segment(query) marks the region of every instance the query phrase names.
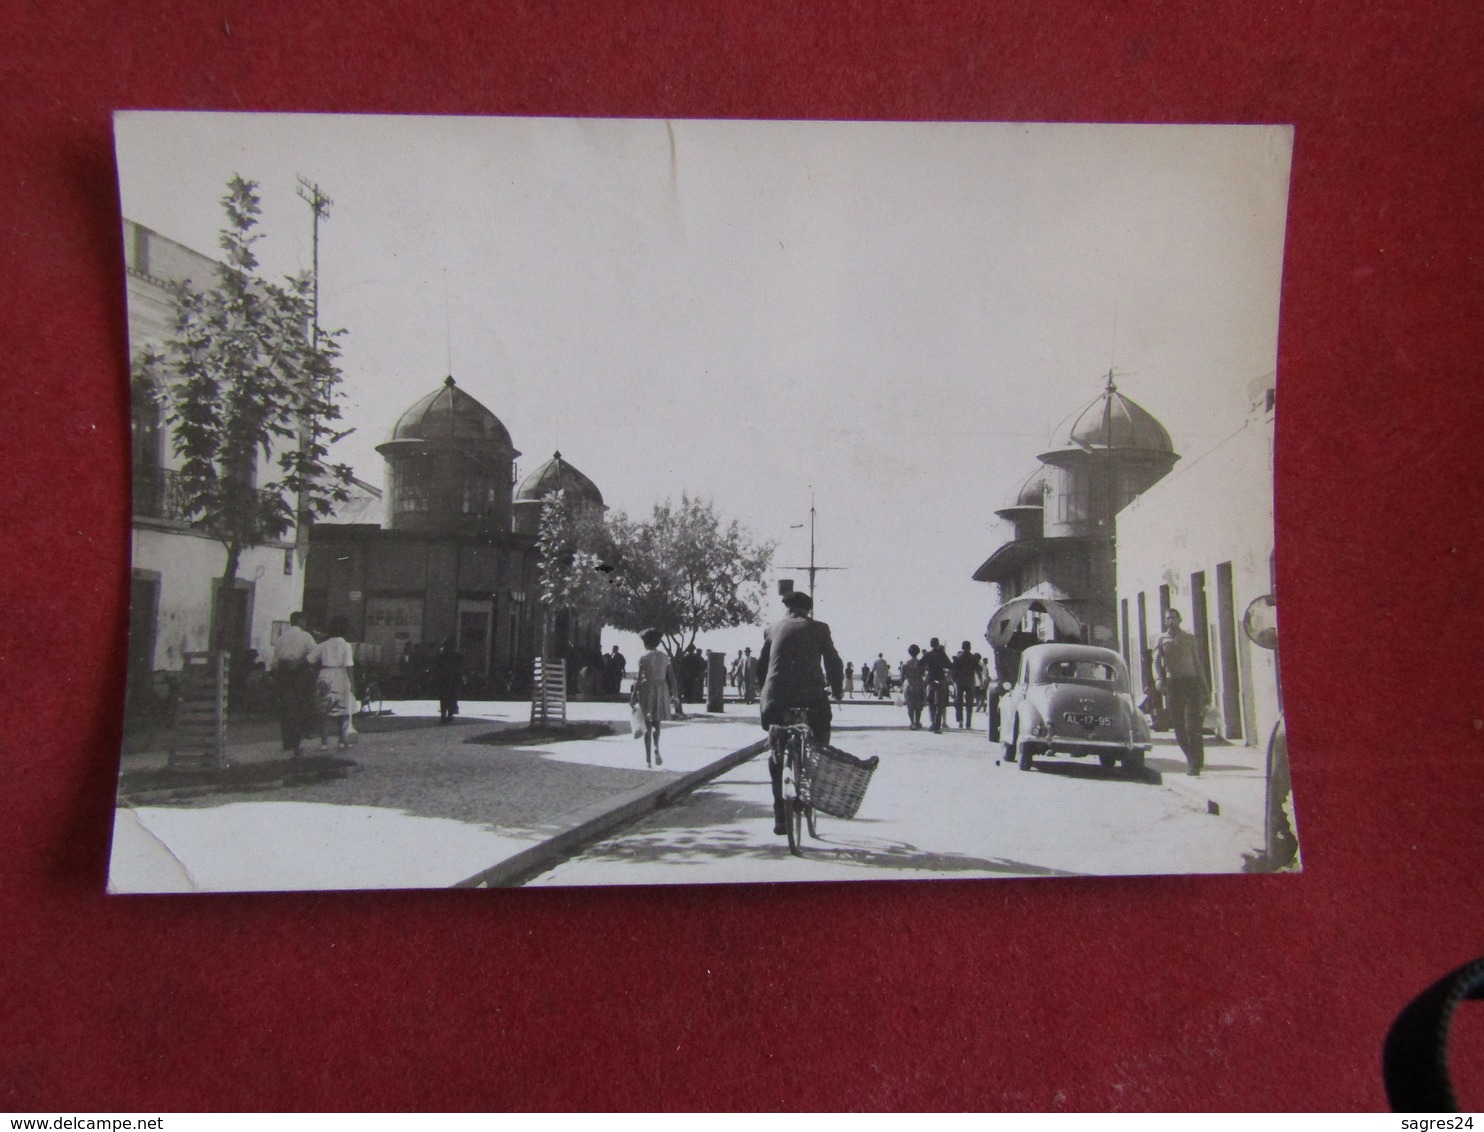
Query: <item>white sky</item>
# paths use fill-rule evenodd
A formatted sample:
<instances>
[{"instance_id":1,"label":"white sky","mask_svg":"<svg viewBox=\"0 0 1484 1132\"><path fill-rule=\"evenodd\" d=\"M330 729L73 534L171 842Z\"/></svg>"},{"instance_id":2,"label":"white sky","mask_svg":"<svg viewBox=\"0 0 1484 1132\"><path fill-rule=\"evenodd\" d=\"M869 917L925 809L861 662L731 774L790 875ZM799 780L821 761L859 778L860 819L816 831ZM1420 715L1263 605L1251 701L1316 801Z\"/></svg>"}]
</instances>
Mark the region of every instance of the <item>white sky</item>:
<instances>
[{"instance_id":1,"label":"white sky","mask_svg":"<svg viewBox=\"0 0 1484 1132\"><path fill-rule=\"evenodd\" d=\"M815 598L846 659L903 655L908 642L982 640L993 590L968 578L1007 533L996 517L1061 424L1098 394L1111 363L1121 389L1163 421L1183 457L1195 457L1242 423L1249 381L1276 368L1278 300L1292 135L1288 127L759 122L152 113L131 112L116 118L123 215L214 256L222 192L232 172L259 182L265 210L259 254L266 275L294 273L311 265L309 206L295 195L297 173L313 178L335 202L321 230L321 324L344 328L345 418L357 431L337 451L368 482L383 483L379 444L399 414L449 373L503 420L529 472L558 449L597 483L610 506L640 517L657 499L697 493L779 547L779 565L807 564L810 488L817 503L817 561L849 569L820 575ZM703 636L703 647L758 647L758 628ZM633 658L638 640L606 633Z\"/></svg>"}]
</instances>

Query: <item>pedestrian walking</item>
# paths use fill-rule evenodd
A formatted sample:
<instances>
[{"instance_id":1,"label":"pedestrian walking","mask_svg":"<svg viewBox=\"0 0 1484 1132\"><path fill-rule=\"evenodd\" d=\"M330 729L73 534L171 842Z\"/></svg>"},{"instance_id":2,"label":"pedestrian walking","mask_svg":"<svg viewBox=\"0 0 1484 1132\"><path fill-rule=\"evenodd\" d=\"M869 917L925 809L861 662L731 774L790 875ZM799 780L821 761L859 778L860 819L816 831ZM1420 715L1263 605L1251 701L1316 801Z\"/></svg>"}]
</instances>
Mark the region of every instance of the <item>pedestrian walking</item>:
<instances>
[{"instance_id":1,"label":"pedestrian walking","mask_svg":"<svg viewBox=\"0 0 1484 1132\"><path fill-rule=\"evenodd\" d=\"M661 724L673 717L673 709L680 697L677 679L669 657L658 647L664 636L658 629L650 629L641 634L641 639L647 651L639 658L636 676L631 694L631 703L638 706L644 725L643 735L647 767L663 765L659 747Z\"/></svg>"},{"instance_id":2,"label":"pedestrian walking","mask_svg":"<svg viewBox=\"0 0 1484 1132\"><path fill-rule=\"evenodd\" d=\"M978 687L979 664L975 658L969 641L963 641L959 652L954 655L951 661L951 675L953 686L955 720L960 729L972 728L972 719Z\"/></svg>"},{"instance_id":3,"label":"pedestrian walking","mask_svg":"<svg viewBox=\"0 0 1484 1132\"><path fill-rule=\"evenodd\" d=\"M987 703L992 674L989 659L976 652L974 657L978 671L977 680L976 706L982 710L987 710Z\"/></svg>"},{"instance_id":4,"label":"pedestrian walking","mask_svg":"<svg viewBox=\"0 0 1484 1132\"><path fill-rule=\"evenodd\" d=\"M873 663L869 660L861 664L860 669L862 688L863 694L868 697L873 694Z\"/></svg>"},{"instance_id":5,"label":"pedestrian walking","mask_svg":"<svg viewBox=\"0 0 1484 1132\"><path fill-rule=\"evenodd\" d=\"M854 666L853 662L847 662L844 671L844 688L846 696L853 699L854 695Z\"/></svg>"},{"instance_id":6,"label":"pedestrian walking","mask_svg":"<svg viewBox=\"0 0 1484 1132\"><path fill-rule=\"evenodd\" d=\"M920 730L922 726L921 718L926 696L926 673L920 658L920 647L913 643L908 648L909 657L901 665L903 695L909 719L909 730Z\"/></svg>"},{"instance_id":7,"label":"pedestrian walking","mask_svg":"<svg viewBox=\"0 0 1484 1132\"><path fill-rule=\"evenodd\" d=\"M611 653L604 659L605 671L605 690L608 694L617 696L622 694L622 682L625 677L627 661L625 656L620 651L619 646L615 644L612 648Z\"/></svg>"},{"instance_id":8,"label":"pedestrian walking","mask_svg":"<svg viewBox=\"0 0 1484 1132\"><path fill-rule=\"evenodd\" d=\"M352 719L357 705L350 671L354 665L353 646L344 638L350 629L345 617L336 617L329 623L326 639L310 650L307 657L310 664L319 666L318 684L323 714L321 748L328 747L328 737L332 722L338 731L338 749L344 749L352 745L355 735Z\"/></svg>"},{"instance_id":9,"label":"pedestrian walking","mask_svg":"<svg viewBox=\"0 0 1484 1132\"><path fill-rule=\"evenodd\" d=\"M746 647L744 651L742 663L743 694L745 703L750 704L757 702L759 673L757 660L752 655L750 647Z\"/></svg>"},{"instance_id":10,"label":"pedestrian walking","mask_svg":"<svg viewBox=\"0 0 1484 1132\"><path fill-rule=\"evenodd\" d=\"M878 657L873 664L873 687L879 699L886 699L890 691L891 681L890 664L884 660L884 655L878 652Z\"/></svg>"},{"instance_id":11,"label":"pedestrian walking","mask_svg":"<svg viewBox=\"0 0 1484 1132\"><path fill-rule=\"evenodd\" d=\"M453 636L449 636L444 640L434 660L434 680L440 708L440 724L448 724L459 712L458 700L463 678L463 659Z\"/></svg>"},{"instance_id":12,"label":"pedestrian walking","mask_svg":"<svg viewBox=\"0 0 1484 1132\"><path fill-rule=\"evenodd\" d=\"M946 718L946 713L949 696L949 685L951 660L937 637L930 639L930 645L923 658L927 681L927 693L931 732L942 733Z\"/></svg>"},{"instance_id":13,"label":"pedestrian walking","mask_svg":"<svg viewBox=\"0 0 1484 1132\"><path fill-rule=\"evenodd\" d=\"M1172 718L1177 740L1187 761L1187 775L1199 776L1204 766L1203 726L1205 708L1210 699L1210 690L1199 643L1194 636L1181 628L1181 615L1178 610L1168 609L1164 617L1165 632L1159 637L1154 650L1154 664L1156 684L1162 696L1165 709Z\"/></svg>"},{"instance_id":14,"label":"pedestrian walking","mask_svg":"<svg viewBox=\"0 0 1484 1132\"><path fill-rule=\"evenodd\" d=\"M274 675L281 732L282 749L298 758L304 736L313 729L318 717L317 677L307 657L316 644L312 635L304 629L302 612L294 611L274 647Z\"/></svg>"}]
</instances>

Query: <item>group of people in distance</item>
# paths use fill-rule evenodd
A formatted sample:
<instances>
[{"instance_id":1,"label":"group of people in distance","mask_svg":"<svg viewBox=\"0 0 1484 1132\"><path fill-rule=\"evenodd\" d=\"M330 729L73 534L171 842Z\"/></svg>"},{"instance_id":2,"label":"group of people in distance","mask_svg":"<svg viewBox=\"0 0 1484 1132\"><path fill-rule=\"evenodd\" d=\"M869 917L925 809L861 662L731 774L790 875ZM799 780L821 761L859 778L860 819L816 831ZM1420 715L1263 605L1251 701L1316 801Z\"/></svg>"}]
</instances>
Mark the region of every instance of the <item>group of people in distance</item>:
<instances>
[{"instance_id":1,"label":"group of people in distance","mask_svg":"<svg viewBox=\"0 0 1484 1132\"><path fill-rule=\"evenodd\" d=\"M947 711L951 698L957 726L961 729L972 729L974 708L984 705L989 683L989 670L984 658L974 651L969 641L963 641L959 652L950 657L938 638L933 637L926 652L914 643L908 647L908 658L900 665L900 681L911 730L921 730L923 708L928 710L930 731L941 734L947 725Z\"/></svg>"},{"instance_id":2,"label":"group of people in distance","mask_svg":"<svg viewBox=\"0 0 1484 1132\"><path fill-rule=\"evenodd\" d=\"M739 652L728 669L728 678L740 699L749 704L756 702L759 688L759 671L757 659L753 656L751 648L748 647Z\"/></svg>"},{"instance_id":3,"label":"group of people in distance","mask_svg":"<svg viewBox=\"0 0 1484 1132\"><path fill-rule=\"evenodd\" d=\"M907 658L899 664L895 674L883 654L859 667L863 695L886 699L895 686L901 690L912 730L922 729L923 710L928 710L930 730L939 734L945 729L948 705L952 702L957 726L962 729L972 728L974 710L985 706L992 675L989 662L964 641L959 652L950 657L938 638L933 637L926 651L915 644L909 645ZM856 672L854 664L846 664L844 680L846 695L853 698Z\"/></svg>"}]
</instances>

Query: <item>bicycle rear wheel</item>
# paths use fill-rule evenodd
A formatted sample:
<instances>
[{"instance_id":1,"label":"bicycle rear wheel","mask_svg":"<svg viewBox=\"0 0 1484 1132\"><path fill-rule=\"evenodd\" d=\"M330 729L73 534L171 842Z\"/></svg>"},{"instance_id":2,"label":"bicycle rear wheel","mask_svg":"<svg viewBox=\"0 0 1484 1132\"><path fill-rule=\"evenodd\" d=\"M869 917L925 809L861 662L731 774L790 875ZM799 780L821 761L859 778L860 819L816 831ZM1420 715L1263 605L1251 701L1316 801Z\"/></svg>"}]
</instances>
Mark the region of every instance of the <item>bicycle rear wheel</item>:
<instances>
[{"instance_id":1,"label":"bicycle rear wheel","mask_svg":"<svg viewBox=\"0 0 1484 1132\"><path fill-rule=\"evenodd\" d=\"M804 813L804 817L810 837L817 840L819 836L817 831L816 818L817 813L815 807L811 804L801 803ZM810 765L813 743L812 735L802 741L800 751L800 772L803 773L804 767Z\"/></svg>"},{"instance_id":2,"label":"bicycle rear wheel","mask_svg":"<svg viewBox=\"0 0 1484 1132\"><path fill-rule=\"evenodd\" d=\"M788 843L791 854L802 857L803 826L806 806L800 796L800 779L803 761L803 741L795 734L790 739L787 758L787 773L785 805Z\"/></svg>"}]
</instances>

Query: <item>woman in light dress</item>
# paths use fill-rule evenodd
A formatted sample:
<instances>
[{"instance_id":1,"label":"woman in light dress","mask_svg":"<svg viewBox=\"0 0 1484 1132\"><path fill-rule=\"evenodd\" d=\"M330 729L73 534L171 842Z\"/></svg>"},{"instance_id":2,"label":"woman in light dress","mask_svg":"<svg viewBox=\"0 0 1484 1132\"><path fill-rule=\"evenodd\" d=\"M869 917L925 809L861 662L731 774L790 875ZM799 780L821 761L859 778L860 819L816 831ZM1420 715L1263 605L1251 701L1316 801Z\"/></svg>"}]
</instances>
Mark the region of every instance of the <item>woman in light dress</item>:
<instances>
[{"instance_id":1,"label":"woman in light dress","mask_svg":"<svg viewBox=\"0 0 1484 1132\"><path fill-rule=\"evenodd\" d=\"M678 683L669 656L658 648L664 635L657 629L648 629L640 637L647 651L639 658L636 677L631 694L631 703L638 706L644 721L643 734L647 767L663 765L659 747L660 723L672 718L672 705L679 697Z\"/></svg>"},{"instance_id":2,"label":"woman in light dress","mask_svg":"<svg viewBox=\"0 0 1484 1132\"><path fill-rule=\"evenodd\" d=\"M355 661L352 646L344 639L349 627L345 617L336 617L330 621L327 637L308 652L307 659L310 664L318 666L319 691L324 712L321 747L327 747L330 725L333 720L338 728L340 750L350 746L352 741L352 718L355 711L356 701L351 671Z\"/></svg>"}]
</instances>

